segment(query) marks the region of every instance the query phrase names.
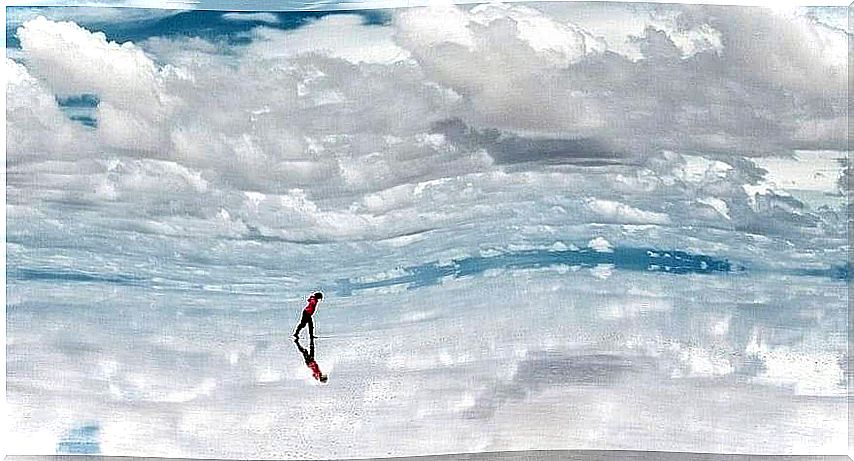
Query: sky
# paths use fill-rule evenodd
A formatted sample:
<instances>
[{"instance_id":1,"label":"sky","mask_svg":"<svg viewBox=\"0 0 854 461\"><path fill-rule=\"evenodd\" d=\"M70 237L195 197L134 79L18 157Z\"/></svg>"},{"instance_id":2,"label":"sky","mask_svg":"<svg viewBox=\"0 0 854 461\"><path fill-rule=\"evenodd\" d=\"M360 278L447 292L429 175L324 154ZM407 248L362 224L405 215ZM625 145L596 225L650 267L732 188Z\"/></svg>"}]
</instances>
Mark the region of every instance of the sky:
<instances>
[{"instance_id":1,"label":"sky","mask_svg":"<svg viewBox=\"0 0 854 461\"><path fill-rule=\"evenodd\" d=\"M552 4L496 5L356 14L310 14L191 12L167 14L160 10L47 10L55 19L33 18L40 10L10 10L7 31L9 172L11 213L15 213L17 181L27 190L34 175L49 175L58 189L31 191L45 199L57 193L110 210L139 206L170 217L164 206L189 210L202 221L219 217L224 235L257 231L299 241L308 231L320 240L364 238L367 232L393 238L413 231L411 221L384 214L415 211L401 194L415 183L468 174L487 176L512 169L537 172L555 165L590 164L643 165L655 181L682 155L696 155L729 164L771 155L789 157L800 151L841 151L845 149L847 35L813 14L716 7ZM753 220L740 183L758 183L763 173L746 165L729 172L716 192L731 210L731 221ZM703 221L689 206L648 196L629 208ZM292 212L293 222L282 228L264 209L267 204ZM172 181L176 197L163 197L154 176ZM69 106L82 95L91 95L90 109ZM243 202L236 214L220 204ZM111 174L114 168L130 168L133 174Z\"/></svg>"},{"instance_id":2,"label":"sky","mask_svg":"<svg viewBox=\"0 0 854 461\"><path fill-rule=\"evenodd\" d=\"M473 446L451 436L441 438L452 451L531 447L539 408L564 404L543 439L557 449L565 439L584 447L605 432L608 448L625 448L645 441L629 425L664 401L649 427L672 423L651 448L739 451L837 452L845 442L843 406L848 268L847 135L848 38L845 8L774 9L718 6L546 2L288 13L43 6L6 9L6 181L9 371L17 453L39 453L40 448L170 456L332 456L412 454L396 434L410 413L422 415L411 433L436 434L461 421L479 436ZM319 323L344 336L372 326L392 338L326 346L332 397L319 404L365 431L333 426L341 445L293 432L265 451L256 439L310 410L288 399L306 394L303 363L285 360L277 333L314 289L330 293ZM551 371L563 367L642 374L640 392L629 379L600 399L585 380ZM210 425L216 417L235 417L270 400L271 392L284 402L252 420ZM722 415L694 434L679 432L686 418ZM374 447L357 436L383 427L390 436ZM285 451L309 439L319 451ZM763 415L762 424L739 426L748 414ZM619 402L627 395L649 396L626 408ZM583 414L578 427L560 419L561 414ZM812 416L825 417L829 431L804 421ZM461 377L477 376L485 386L471 389ZM459 340L470 324L479 342ZM455 332L455 340L443 343L440 327ZM452 397L439 406L430 391ZM697 401L674 400L673 395L700 395ZM318 433L323 420L306 422Z\"/></svg>"}]
</instances>

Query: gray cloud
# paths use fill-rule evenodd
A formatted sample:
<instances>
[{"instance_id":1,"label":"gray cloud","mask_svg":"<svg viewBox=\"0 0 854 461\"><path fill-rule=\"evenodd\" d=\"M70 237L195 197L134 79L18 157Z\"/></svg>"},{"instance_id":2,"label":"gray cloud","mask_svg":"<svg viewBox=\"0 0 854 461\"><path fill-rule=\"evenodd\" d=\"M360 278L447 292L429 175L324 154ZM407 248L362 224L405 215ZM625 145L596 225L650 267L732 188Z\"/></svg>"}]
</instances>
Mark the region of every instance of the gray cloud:
<instances>
[{"instance_id":1,"label":"gray cloud","mask_svg":"<svg viewBox=\"0 0 854 461\"><path fill-rule=\"evenodd\" d=\"M538 162L552 164L567 164L597 166L611 165L625 162L628 153L618 152L603 139L593 138L570 139L525 137L506 133L494 129L478 130L468 126L461 120L456 118L436 122L433 126L433 132L442 134L448 141L468 149L482 148L487 150L492 158L499 164L504 163L508 164L530 162Z\"/></svg>"},{"instance_id":2,"label":"gray cloud","mask_svg":"<svg viewBox=\"0 0 854 461\"><path fill-rule=\"evenodd\" d=\"M563 388L577 386L586 386L607 387L616 384L630 374L648 370L655 364L651 359L637 356L624 356L612 354L562 354L551 351L544 351L531 354L524 360L518 363L515 373L510 381L485 392L478 399L473 407L466 410L465 417L475 419L490 418L501 405L509 401L523 399L549 388Z\"/></svg>"},{"instance_id":3,"label":"gray cloud","mask_svg":"<svg viewBox=\"0 0 854 461\"><path fill-rule=\"evenodd\" d=\"M485 6L467 12L423 15L414 11L400 13L398 38L431 77L457 91L469 105L463 120L476 126L576 138L602 138L624 151L650 152L665 149L687 152L715 152L739 155L761 155L787 153L796 148L845 148L840 122L845 115L846 35L812 19L783 17L762 9L696 7L670 8L670 30L651 24L631 40L638 48L641 60L587 46L571 51L546 48L529 29L548 20L535 9ZM700 50L688 55L676 42L685 31L696 31L692 47ZM584 42L585 36L575 28L558 31L566 40ZM720 41L720 48L697 46L699 40ZM449 24L444 31L437 23L444 19Z\"/></svg>"}]
</instances>

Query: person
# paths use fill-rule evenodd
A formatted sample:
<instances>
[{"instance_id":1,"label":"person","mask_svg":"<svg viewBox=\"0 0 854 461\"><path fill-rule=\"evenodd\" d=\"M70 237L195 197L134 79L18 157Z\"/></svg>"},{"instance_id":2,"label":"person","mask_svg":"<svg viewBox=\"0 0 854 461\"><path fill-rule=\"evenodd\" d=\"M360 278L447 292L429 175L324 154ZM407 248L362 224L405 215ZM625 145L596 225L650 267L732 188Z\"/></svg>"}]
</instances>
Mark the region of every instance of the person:
<instances>
[{"instance_id":1,"label":"person","mask_svg":"<svg viewBox=\"0 0 854 461\"><path fill-rule=\"evenodd\" d=\"M307 325L308 326L310 339L314 339L314 327L312 317L317 307L317 305L323 298L322 292L314 292L308 299L308 303L302 312L301 320L294 333L293 337L298 339L300 331Z\"/></svg>"},{"instance_id":2,"label":"person","mask_svg":"<svg viewBox=\"0 0 854 461\"><path fill-rule=\"evenodd\" d=\"M314 357L315 353L315 346L314 339L310 339L309 350L304 349L299 341L298 336L294 341L299 351L302 353L305 363L312 372L312 376L321 383L327 382L328 376L322 373Z\"/></svg>"}]
</instances>

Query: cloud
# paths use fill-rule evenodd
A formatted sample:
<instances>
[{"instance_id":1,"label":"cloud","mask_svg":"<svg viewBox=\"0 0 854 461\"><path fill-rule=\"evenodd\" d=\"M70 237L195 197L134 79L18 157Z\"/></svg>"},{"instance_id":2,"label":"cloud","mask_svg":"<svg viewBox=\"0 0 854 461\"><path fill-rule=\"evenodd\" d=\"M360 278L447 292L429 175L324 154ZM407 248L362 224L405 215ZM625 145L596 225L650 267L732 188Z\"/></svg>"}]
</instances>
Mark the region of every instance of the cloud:
<instances>
[{"instance_id":1,"label":"cloud","mask_svg":"<svg viewBox=\"0 0 854 461\"><path fill-rule=\"evenodd\" d=\"M154 102L157 86L156 75L158 70L153 61L140 49L132 43L119 44L108 41L103 34L91 32L71 22L56 22L47 20L44 16L39 16L18 29L17 34L25 51L25 65L45 80L58 95L97 94L103 100L124 103L140 98L146 103Z\"/></svg>"},{"instance_id":2,"label":"cloud","mask_svg":"<svg viewBox=\"0 0 854 461\"><path fill-rule=\"evenodd\" d=\"M605 239L601 237L597 237L588 242L588 247L600 252L611 252L613 251L611 243Z\"/></svg>"},{"instance_id":3,"label":"cloud","mask_svg":"<svg viewBox=\"0 0 854 461\"><path fill-rule=\"evenodd\" d=\"M643 223L656 224L666 224L670 222L668 218L667 214L642 210L623 203L592 198L587 200L587 205L591 210L599 215L606 220L616 220L616 222L645 224Z\"/></svg>"},{"instance_id":4,"label":"cloud","mask_svg":"<svg viewBox=\"0 0 854 461\"><path fill-rule=\"evenodd\" d=\"M523 400L555 385L571 385L602 386L613 385L622 380L651 366L651 360L647 357L576 353L572 354L536 351L528 354L516 364L516 370L511 379L483 391L472 406L465 409L464 414L467 419L491 419L497 410L502 406L513 400Z\"/></svg>"},{"instance_id":5,"label":"cloud","mask_svg":"<svg viewBox=\"0 0 854 461\"><path fill-rule=\"evenodd\" d=\"M25 22L41 16L49 17L54 21L72 21L78 24L92 26L101 26L134 23L144 21L160 19L180 13L182 10L154 8L128 8L102 6L97 8L80 6L61 6L57 7L13 7L7 8L6 26L7 30L19 27Z\"/></svg>"},{"instance_id":6,"label":"cloud","mask_svg":"<svg viewBox=\"0 0 854 461\"><path fill-rule=\"evenodd\" d=\"M789 17L759 9L687 7L669 11L664 20L648 20L637 36L627 38L635 45L642 59L605 51L603 41L577 27L570 27L532 8L488 4L466 11L451 7L428 10L405 10L396 19L399 41L431 78L459 93L470 107L463 120L473 125L552 136L596 138L620 151L653 152L662 149L759 155L785 152L806 145L843 149L838 122L844 113L846 35L809 18Z\"/></svg>"},{"instance_id":7,"label":"cloud","mask_svg":"<svg viewBox=\"0 0 854 461\"><path fill-rule=\"evenodd\" d=\"M107 40L103 34L90 32L71 22L52 22L42 16L26 22L17 32L24 54L25 65L45 82L57 96L71 96L83 94L96 94L100 99L97 111L100 137L107 146L127 149L130 144L135 151L156 152L162 145L158 135L162 128L157 126L157 119L163 119L167 96L163 93L162 78L171 68L160 68L138 47L131 43L118 44Z\"/></svg>"},{"instance_id":8,"label":"cloud","mask_svg":"<svg viewBox=\"0 0 854 461\"><path fill-rule=\"evenodd\" d=\"M287 58L306 53L321 53L329 56L346 60L355 64L364 63L390 64L407 60L409 56L408 52L393 42L392 38L393 30L387 27L364 27L364 16L337 14L324 17L320 20L294 30L285 31L268 28L255 28L252 34L253 42L247 49L247 54L262 59ZM289 46L281 47L282 42L286 42Z\"/></svg>"},{"instance_id":9,"label":"cloud","mask_svg":"<svg viewBox=\"0 0 854 461\"><path fill-rule=\"evenodd\" d=\"M6 95L7 125L7 159L9 166L17 163L74 158L92 151L86 142L86 132L80 125L70 121L60 109L52 92L30 74L24 66L7 58L5 62L7 81Z\"/></svg>"},{"instance_id":10,"label":"cloud","mask_svg":"<svg viewBox=\"0 0 854 461\"><path fill-rule=\"evenodd\" d=\"M272 13L262 12L258 13L226 13L222 15L223 19L234 21L241 21L260 22L272 24L277 24L280 22L279 17Z\"/></svg>"},{"instance_id":11,"label":"cloud","mask_svg":"<svg viewBox=\"0 0 854 461\"><path fill-rule=\"evenodd\" d=\"M808 237L799 230L823 221L806 208L766 196L758 202L742 186L758 184L764 174L748 157L837 145L843 136L844 87L838 88L840 34L808 18L776 16L764 10L669 7L637 15L636 35L613 47L609 36L527 6L487 5L465 8L450 6L396 12L389 26L365 25L358 15L330 15L291 32L256 26L245 45L196 38L153 38L140 43L117 43L72 23L36 18L20 27L22 64L11 63L21 82L8 89L10 140L10 201L57 200L101 209L105 216L137 215L133 228L190 235L195 231L234 238L310 241L380 240L439 228L500 222L535 229L560 223L687 225ZM89 130L63 117L52 98L83 93L97 94L96 127ZM691 158L729 166L711 173L686 174ZM812 73L809 79L798 76L784 58L789 55ZM755 66L747 57L762 53L767 66ZM51 191L40 189L35 178L50 178ZM102 225L127 227L129 222L104 219Z\"/></svg>"}]
</instances>

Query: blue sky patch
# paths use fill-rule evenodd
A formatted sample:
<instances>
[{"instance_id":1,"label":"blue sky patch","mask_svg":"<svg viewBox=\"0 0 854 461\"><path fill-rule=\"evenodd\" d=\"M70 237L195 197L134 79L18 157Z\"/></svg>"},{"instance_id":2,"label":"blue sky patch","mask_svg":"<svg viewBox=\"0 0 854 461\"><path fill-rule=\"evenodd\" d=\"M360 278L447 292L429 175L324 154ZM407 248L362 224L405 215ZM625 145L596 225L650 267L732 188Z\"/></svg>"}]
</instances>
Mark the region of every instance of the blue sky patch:
<instances>
[{"instance_id":1,"label":"blue sky patch","mask_svg":"<svg viewBox=\"0 0 854 461\"><path fill-rule=\"evenodd\" d=\"M78 95L66 97L57 97L57 102L60 107L77 108L93 108L97 107L100 101L97 95L91 94L81 94L83 95Z\"/></svg>"},{"instance_id":2,"label":"blue sky patch","mask_svg":"<svg viewBox=\"0 0 854 461\"><path fill-rule=\"evenodd\" d=\"M89 128L97 128L97 120L95 111L100 101L97 95L91 94L83 94L67 97L56 97L57 104L66 116L72 120L80 123Z\"/></svg>"},{"instance_id":3,"label":"blue sky patch","mask_svg":"<svg viewBox=\"0 0 854 461\"><path fill-rule=\"evenodd\" d=\"M100 453L100 442L99 440L100 428L98 424L87 424L80 427L70 430L61 440L58 444L56 450L57 454L96 454Z\"/></svg>"},{"instance_id":4,"label":"blue sky patch","mask_svg":"<svg viewBox=\"0 0 854 461\"><path fill-rule=\"evenodd\" d=\"M152 37L197 37L214 41L224 40L230 44L242 44L250 41L246 34L252 29L259 26L283 30L294 30L326 16L337 14L355 14L361 16L365 25L383 25L390 21L390 13L385 10L344 11L269 12L262 15L255 13L219 11L184 11L164 16L161 12L153 10L150 17L132 21L106 21L96 16L80 16L75 22L87 29L104 33L109 40L121 43L129 41L140 42ZM60 19L61 9L17 8L8 8L15 17L27 17L41 14L50 19ZM7 22L6 34L7 48L20 48L20 43L15 32L21 23ZM95 11L104 11L104 18L114 18L122 13L114 8L99 8Z\"/></svg>"}]
</instances>

